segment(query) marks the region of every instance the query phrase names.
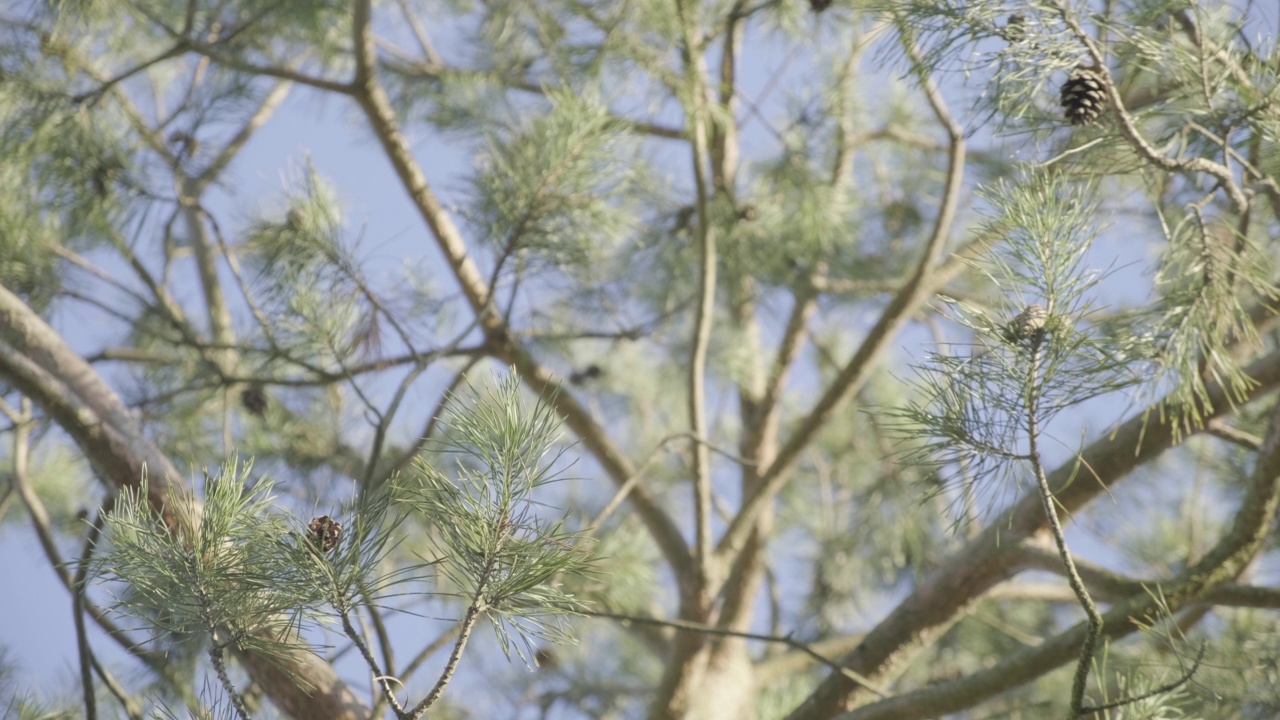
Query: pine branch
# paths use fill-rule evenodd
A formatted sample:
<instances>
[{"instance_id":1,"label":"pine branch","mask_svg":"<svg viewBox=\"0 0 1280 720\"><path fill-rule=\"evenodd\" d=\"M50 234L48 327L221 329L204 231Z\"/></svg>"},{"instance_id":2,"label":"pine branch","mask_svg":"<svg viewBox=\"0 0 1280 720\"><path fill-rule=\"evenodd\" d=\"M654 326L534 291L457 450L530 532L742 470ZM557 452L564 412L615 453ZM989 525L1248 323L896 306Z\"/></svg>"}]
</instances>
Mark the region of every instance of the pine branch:
<instances>
[{"instance_id":1,"label":"pine branch","mask_svg":"<svg viewBox=\"0 0 1280 720\"><path fill-rule=\"evenodd\" d=\"M1249 203L1230 169L1223 164L1200 157L1178 160L1167 157L1154 147L1141 133L1132 115L1127 111L1122 97L1108 68L1104 51L1083 29L1074 13L1059 0L1051 0L1062 20L1071 30L1087 52L1093 64L1092 70L1100 77L1123 136L1136 153L1150 164L1165 170L1199 172L1213 177L1227 194L1237 211L1241 213L1248 211Z\"/></svg>"},{"instance_id":2,"label":"pine branch","mask_svg":"<svg viewBox=\"0 0 1280 720\"><path fill-rule=\"evenodd\" d=\"M1189 682L1200 668L1207 646L1207 641L1202 641L1196 656L1191 666L1177 679L1135 696L1131 696L1097 705L1086 705L1081 708L1081 716L1090 716L1150 699L1173 692Z\"/></svg>"},{"instance_id":3,"label":"pine branch","mask_svg":"<svg viewBox=\"0 0 1280 720\"><path fill-rule=\"evenodd\" d=\"M584 616L611 619L626 623L644 624L671 628L680 633L693 633L754 640L785 645L801 653L813 661L825 665L834 671L861 685L883 699L888 699L890 695L887 690L881 688L870 680L842 666L818 650L818 643L808 643L797 640L791 635L781 636L740 631L695 622L680 620L666 620L650 617L600 611L580 611Z\"/></svg>"},{"instance_id":4,"label":"pine branch","mask_svg":"<svg viewBox=\"0 0 1280 720\"><path fill-rule=\"evenodd\" d=\"M676 6L684 37L682 52L685 74L691 100L685 103L685 113L693 138L691 156L696 195L697 237L699 252L698 302L694 317L694 331L690 350L687 405L691 432L695 438L706 438L706 360L712 326L717 282L717 230L712 224L709 207L712 184L708 171L715 175L711 155L706 103L707 89L705 60L699 50L699 31L684 2L677 0ZM693 469L695 536L695 560L698 566L697 589L702 605L708 600L705 595L714 583L711 532L711 478L710 455L705 444L695 441L691 449L694 460Z\"/></svg>"},{"instance_id":5,"label":"pine branch","mask_svg":"<svg viewBox=\"0 0 1280 720\"><path fill-rule=\"evenodd\" d=\"M478 577L472 599L464 616L457 630L458 636L452 651L438 680L426 697L403 717L416 720L438 700L454 674L476 623L487 608L486 595L491 579L496 568L498 556L506 542L511 528L510 520L506 520L498 534L493 548L491 548L484 568Z\"/></svg>"},{"instance_id":6,"label":"pine branch","mask_svg":"<svg viewBox=\"0 0 1280 720\"><path fill-rule=\"evenodd\" d=\"M1168 615L1200 600L1213 589L1237 576L1256 556L1264 544L1280 507L1280 402L1272 410L1266 443L1230 528L1204 557L1173 580L1161 585L1158 592L1144 590L1119 603L1102 616L1101 630L1103 635L1114 640L1144 628L1147 618ZM886 701L873 703L839 716L839 720L920 720L963 710L987 698L1028 682L1070 661L1093 632L1091 621L1056 636L1038 646L1013 653L992 667L969 676L900 695Z\"/></svg>"},{"instance_id":7,"label":"pine branch","mask_svg":"<svg viewBox=\"0 0 1280 720\"><path fill-rule=\"evenodd\" d=\"M1076 558L1075 562L1078 572L1092 595L1105 602L1117 602L1172 582L1172 578L1135 578L1122 575ZM1228 582L1217 586L1205 593L1199 600L1208 606L1238 607L1266 609L1280 609L1280 588L1246 585ZM1048 551L1033 541L1022 543L1013 554L1012 562L1019 568L1045 571L1061 575L1065 573L1065 569L1056 551ZM1010 592L1020 586L1012 584Z\"/></svg>"},{"instance_id":8,"label":"pine branch","mask_svg":"<svg viewBox=\"0 0 1280 720\"><path fill-rule=\"evenodd\" d=\"M208 650L208 654L218 679L237 714L241 720L250 720L250 715L243 698L229 678L225 665L223 652L226 646L219 638L221 634L215 624L211 622L207 614L208 598L198 586L195 590L196 596L205 601L202 608L206 613L205 617L206 627L211 642Z\"/></svg>"},{"instance_id":9,"label":"pine branch","mask_svg":"<svg viewBox=\"0 0 1280 720\"><path fill-rule=\"evenodd\" d=\"M67 346L60 336L18 297L0 285L0 375L33 400L71 436L99 475L116 489L136 487L142 478L147 478L148 500L171 526L189 526L192 519L181 515L173 500L173 491L184 487L183 478L171 461L146 437L115 394L89 364ZM268 659L247 652L240 659L280 709L298 714L342 720L364 717L367 712L339 679L332 667L307 652ZM311 690L299 688L299 677Z\"/></svg>"},{"instance_id":10,"label":"pine branch","mask_svg":"<svg viewBox=\"0 0 1280 720\"><path fill-rule=\"evenodd\" d=\"M1039 412L1042 353L1047 333L1043 327L1034 330L1031 338L1030 359L1026 384L1026 418L1029 450L1028 456L1040 495L1046 519L1069 583L1087 617L1087 630L1081 649L1073 681L1071 697L1071 718L1082 717L1089 670L1094 660L1094 651L1102 631L1102 616L1078 572L1072 555L1067 545L1061 522L1058 516L1054 496L1042 464L1039 448L1040 437Z\"/></svg>"},{"instance_id":11,"label":"pine branch","mask_svg":"<svg viewBox=\"0 0 1280 720\"><path fill-rule=\"evenodd\" d=\"M340 608L338 612L344 633L352 642L372 672L374 680L382 690L384 698L398 718L403 719L409 717L404 708L396 697L392 685L392 681L397 679L390 676L380 667L378 662L369 649L363 638L356 630L350 620L350 611L346 608Z\"/></svg>"},{"instance_id":12,"label":"pine branch","mask_svg":"<svg viewBox=\"0 0 1280 720\"><path fill-rule=\"evenodd\" d=\"M187 49L180 43L147 60L143 61L103 82L97 87L90 91L74 96L71 101L77 104L86 103L91 106L97 103L99 99L118 84L137 74L163 62L183 54Z\"/></svg>"},{"instance_id":13,"label":"pine branch","mask_svg":"<svg viewBox=\"0 0 1280 720\"><path fill-rule=\"evenodd\" d=\"M967 606L1016 571L1016 549L1019 543L1044 530L1046 521L1039 489L1022 497L1007 510L993 518L981 534L941 562L938 570L916 585L915 589L869 632L861 646L839 659L842 664L876 681L895 676L922 649L941 636ZM1113 432L1089 445L1074 458L1047 474L1049 484L1061 512L1072 513L1127 478L1134 469L1150 462L1174 445L1175 426L1155 420L1167 400L1162 398L1119 425ZM815 720L857 706L862 689L839 676L828 676L808 699L788 716L788 720ZM1245 371L1256 382L1242 402L1267 397L1280 387L1280 351L1253 362ZM1209 382L1206 419L1227 414L1232 408L1227 391L1217 382ZM1082 630L1067 647L1078 652L1083 640Z\"/></svg>"},{"instance_id":14,"label":"pine branch","mask_svg":"<svg viewBox=\"0 0 1280 720\"><path fill-rule=\"evenodd\" d=\"M270 77L334 93L349 95L355 90L351 84L308 75L291 68L257 64L242 60L231 53L225 52L218 45L202 42L162 23L153 15L146 12L144 8L138 7L139 11L148 16L153 23L182 46L184 50L194 52L229 68L249 75ZM223 37L222 42L230 38Z\"/></svg>"},{"instance_id":15,"label":"pine branch","mask_svg":"<svg viewBox=\"0 0 1280 720\"><path fill-rule=\"evenodd\" d=\"M706 357L713 319L717 273L717 231L710 216L711 174L707 100L707 71L698 19L685 0L676 0L675 9L680 31L680 53L684 95L682 106L692 141L690 158L695 192L696 238L698 249L698 301L694 316L687 373L686 409L691 433L696 438L706 438ZM712 499L710 453L704 444L695 440L691 446L694 523L694 548L691 572L678 574L679 617L693 621L706 621L720 573L713 553L711 531ZM660 681L650 705L650 717L655 718L674 718L683 716L688 707L693 684L699 679L698 664L706 649L704 636L685 634L675 638Z\"/></svg>"},{"instance_id":16,"label":"pine branch","mask_svg":"<svg viewBox=\"0 0 1280 720\"><path fill-rule=\"evenodd\" d=\"M421 433L417 434L411 446L405 449L396 460L392 462L387 470L377 476L371 475L374 463L370 462L366 480L362 485L362 496L380 488L391 478L408 468L414 459L419 456L426 444L430 442L436 430L445 405L467 381L467 375L481 358L477 355L469 358L465 365L454 374L453 378L441 393L433 411L429 414L426 424Z\"/></svg>"},{"instance_id":17,"label":"pine branch","mask_svg":"<svg viewBox=\"0 0 1280 720\"><path fill-rule=\"evenodd\" d=\"M784 678L807 671L820 662L809 652L797 650L791 652L769 657L755 664L754 671L760 678ZM812 649L825 657L832 658L840 656L858 646L865 636L860 633L809 642Z\"/></svg>"},{"instance_id":18,"label":"pine branch","mask_svg":"<svg viewBox=\"0 0 1280 720\"><path fill-rule=\"evenodd\" d=\"M525 383L542 397L551 400L556 410L605 469L616 484L623 484L633 473L632 463L568 391L561 391L556 376L536 361L528 351L514 340L500 316L488 309L489 291L457 227L430 187L401 132L389 99L375 76L376 55L367 0L360 0L355 4L354 42L357 66L355 96L383 150L447 261L454 277L490 341L492 354L516 367ZM630 494L631 501L672 568L680 576L690 563L690 554L679 528L673 520L643 488L638 488Z\"/></svg>"},{"instance_id":19,"label":"pine branch","mask_svg":"<svg viewBox=\"0 0 1280 720\"><path fill-rule=\"evenodd\" d=\"M423 61L404 58L404 64L392 63L387 66L388 70L411 77L420 77L438 80L452 78L492 78L492 73L482 70L474 70L447 64L437 59ZM632 133L655 138L671 140L688 140L689 136L684 129L663 124L659 122L610 113L609 117L610 121ZM522 77L513 77L503 74L494 78L498 84L510 89L545 98L548 91L544 85Z\"/></svg>"},{"instance_id":20,"label":"pine branch","mask_svg":"<svg viewBox=\"0 0 1280 720\"><path fill-rule=\"evenodd\" d=\"M461 620L452 627L442 633L420 650L404 667L402 674L406 678L412 675L424 662L441 649L445 647L453 637L460 632Z\"/></svg>"}]
</instances>

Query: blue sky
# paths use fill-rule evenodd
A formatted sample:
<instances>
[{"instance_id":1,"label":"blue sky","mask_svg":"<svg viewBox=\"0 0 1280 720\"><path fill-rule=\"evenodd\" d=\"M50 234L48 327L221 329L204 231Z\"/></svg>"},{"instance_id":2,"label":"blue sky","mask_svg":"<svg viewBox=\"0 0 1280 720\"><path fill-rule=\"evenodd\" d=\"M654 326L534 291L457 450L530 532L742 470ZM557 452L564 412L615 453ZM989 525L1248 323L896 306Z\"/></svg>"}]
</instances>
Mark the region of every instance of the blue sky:
<instances>
[{"instance_id":1,"label":"blue sky","mask_svg":"<svg viewBox=\"0 0 1280 720\"><path fill-rule=\"evenodd\" d=\"M306 88L294 88L284 106L239 155L228 176L234 179L211 195L214 213L245 223L264 211L283 214L284 172L302 167L307 157L340 194L351 231L362 237L361 256L372 275L400 273L403 257L422 258L422 268L439 267L440 255L381 152L355 116L353 107L344 98L321 97ZM30 682L52 692L65 685L59 680L74 678L76 658L69 594L56 581L25 519L0 526L0 577L12 579L14 590L0 594L0 642L9 647ZM1121 269L1109 291L1128 301L1148 288L1152 243L1131 240L1136 233L1121 221L1095 248L1095 265L1117 264ZM472 168L472 153L465 143L428 136L417 136L413 147L434 188L446 203L462 201L465 193L464 176ZM744 86L746 95L754 98L769 82L784 56L768 49L745 55ZM79 350L99 350L101 340L81 318L64 311L57 316L57 324ZM772 147L774 139L764 124L755 118L744 138L749 146ZM792 62L772 98L777 104L786 98L787 78L812 71L800 62ZM105 658L119 658L115 645L90 625L94 647ZM918 357L924 332L906 332L899 342ZM434 279L450 293L455 289L452 278L443 273ZM1081 537L1082 549L1097 559L1088 537ZM418 427L417 419L401 422L404 428ZM79 548L63 548L65 556L72 557ZM673 158L673 166L683 168L684 158ZM215 465L219 459L208 459L201 464Z\"/></svg>"}]
</instances>

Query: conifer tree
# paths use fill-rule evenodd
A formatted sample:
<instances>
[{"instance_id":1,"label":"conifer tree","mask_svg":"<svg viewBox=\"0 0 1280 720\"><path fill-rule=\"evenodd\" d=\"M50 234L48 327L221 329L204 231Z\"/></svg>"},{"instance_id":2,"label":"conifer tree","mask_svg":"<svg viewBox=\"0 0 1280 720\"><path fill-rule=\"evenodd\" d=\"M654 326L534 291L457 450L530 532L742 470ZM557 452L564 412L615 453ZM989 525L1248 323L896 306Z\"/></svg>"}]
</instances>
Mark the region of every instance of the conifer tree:
<instances>
[{"instance_id":1,"label":"conifer tree","mask_svg":"<svg viewBox=\"0 0 1280 720\"><path fill-rule=\"evenodd\" d=\"M0 656L0 702L14 717L649 718L656 720L856 720L948 717L1267 718L1280 714L1275 530L1280 509L1280 276L1280 65L1273 8L1196 0L521 0L83 0L29 3L0 14L0 432L0 521L36 538L72 612L3 622L75 627L74 678L30 681L18 639ZM240 188L268 130L308 128L314 114L329 144L355 144L382 169L376 177L347 178L299 145L266 197ZM404 200L397 238L372 234L362 202L375 195Z\"/></svg>"}]
</instances>

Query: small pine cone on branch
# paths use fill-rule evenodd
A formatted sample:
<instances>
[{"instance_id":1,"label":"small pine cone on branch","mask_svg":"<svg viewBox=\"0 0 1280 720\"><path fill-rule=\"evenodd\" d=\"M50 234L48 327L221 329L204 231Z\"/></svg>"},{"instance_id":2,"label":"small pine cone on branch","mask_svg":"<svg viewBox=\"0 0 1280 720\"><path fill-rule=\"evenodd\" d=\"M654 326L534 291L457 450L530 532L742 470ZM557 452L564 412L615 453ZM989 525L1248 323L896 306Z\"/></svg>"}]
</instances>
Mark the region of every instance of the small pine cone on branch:
<instances>
[{"instance_id":1,"label":"small pine cone on branch","mask_svg":"<svg viewBox=\"0 0 1280 720\"><path fill-rule=\"evenodd\" d=\"M241 403L244 409L251 414L257 417L263 417L267 406L267 397L261 385L254 384L244 389L241 394Z\"/></svg>"},{"instance_id":2,"label":"small pine cone on branch","mask_svg":"<svg viewBox=\"0 0 1280 720\"><path fill-rule=\"evenodd\" d=\"M997 32L1003 39L1010 43L1016 43L1026 38L1028 21L1026 16L1020 13L1013 13L1007 18L1004 26Z\"/></svg>"},{"instance_id":3,"label":"small pine cone on branch","mask_svg":"<svg viewBox=\"0 0 1280 720\"><path fill-rule=\"evenodd\" d=\"M1037 303L1029 306L1011 320L1006 328L1006 336L1008 340L1016 343L1043 336L1049 319L1048 310Z\"/></svg>"},{"instance_id":4,"label":"small pine cone on branch","mask_svg":"<svg viewBox=\"0 0 1280 720\"><path fill-rule=\"evenodd\" d=\"M831 6L833 0L808 0L812 11L816 14L821 13Z\"/></svg>"},{"instance_id":5,"label":"small pine cone on branch","mask_svg":"<svg viewBox=\"0 0 1280 720\"><path fill-rule=\"evenodd\" d=\"M341 536L342 528L341 524L326 515L322 515L311 520L308 526L308 538L316 547L324 552L328 552L334 549L338 543Z\"/></svg>"},{"instance_id":6,"label":"small pine cone on branch","mask_svg":"<svg viewBox=\"0 0 1280 720\"><path fill-rule=\"evenodd\" d=\"M1076 68L1060 89L1060 101L1067 120L1073 125L1082 125L1091 123L1100 115L1107 103L1107 96L1102 78L1095 72L1086 68Z\"/></svg>"}]
</instances>

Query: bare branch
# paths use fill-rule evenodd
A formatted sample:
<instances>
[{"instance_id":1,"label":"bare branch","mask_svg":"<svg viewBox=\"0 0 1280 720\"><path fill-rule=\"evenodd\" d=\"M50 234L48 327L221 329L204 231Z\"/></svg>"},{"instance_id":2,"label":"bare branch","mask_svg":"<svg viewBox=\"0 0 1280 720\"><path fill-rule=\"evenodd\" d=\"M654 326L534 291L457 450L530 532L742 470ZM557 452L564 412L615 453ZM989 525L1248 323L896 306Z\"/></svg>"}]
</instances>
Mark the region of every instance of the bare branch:
<instances>
[{"instance_id":1,"label":"bare branch","mask_svg":"<svg viewBox=\"0 0 1280 720\"><path fill-rule=\"evenodd\" d=\"M712 225L709 213L710 179L707 174L711 161L705 104L706 94L706 66L697 50L696 29L682 2L676 2L685 35L684 58L693 101L686 111L693 134L692 163L697 199L697 237L699 250L698 301L695 317L688 372L688 408L690 429L695 438L706 438L706 360L714 311L718 266L716 228ZM695 441L692 447L695 531L695 557L699 570L698 583L704 588L712 582L711 497L711 474L709 449L703 443Z\"/></svg>"},{"instance_id":2,"label":"bare branch","mask_svg":"<svg viewBox=\"0 0 1280 720\"><path fill-rule=\"evenodd\" d=\"M1092 594L1104 600L1114 602L1174 581L1167 578L1130 578L1076 558L1077 570ZM1246 585L1234 583L1223 583L1206 592L1199 600L1203 604L1231 607L1244 607L1266 609L1280 609L1280 588ZM1018 567L1062 574L1064 569L1056 553L1040 546L1033 541L1021 544L1013 553L1013 561ZM1016 592L1017 585L1009 586L1011 592Z\"/></svg>"},{"instance_id":3,"label":"bare branch","mask_svg":"<svg viewBox=\"0 0 1280 720\"><path fill-rule=\"evenodd\" d=\"M830 418L869 378L876 362L888 347L892 339L921 302L932 293L936 265L951 231L963 186L966 146L963 130L950 114L935 81L924 73L917 60L916 69L920 75L925 94L940 125L945 128L949 137L948 170L943 198L932 231L913 275L887 306L854 355L842 369L781 449L776 459L763 474L761 486L745 504L718 544L717 555L722 557L736 555L749 534L756 518L785 484L804 450Z\"/></svg>"},{"instance_id":4,"label":"bare branch","mask_svg":"<svg viewBox=\"0 0 1280 720\"><path fill-rule=\"evenodd\" d=\"M258 129L262 127L272 116L287 96L290 89L290 82L283 81L275 84L263 98L257 109L218 153L213 161L194 179L197 187L202 188L215 181Z\"/></svg>"},{"instance_id":5,"label":"bare branch","mask_svg":"<svg viewBox=\"0 0 1280 720\"><path fill-rule=\"evenodd\" d=\"M783 644L796 650L816 662L822 664L860 684L880 697L886 699L891 697L886 690L879 688L876 684L832 660L820 651L817 644L806 643L796 640L792 635L778 636L738 631L682 620L664 620L656 618L598 611L579 611L582 615L610 619L628 623L646 624L672 628L677 631L738 638Z\"/></svg>"},{"instance_id":6,"label":"bare branch","mask_svg":"<svg viewBox=\"0 0 1280 720\"><path fill-rule=\"evenodd\" d=\"M91 91L76 96L71 100L76 103L95 102L119 83L155 65L182 54L185 50L184 46L180 43L154 57L139 63L107 80Z\"/></svg>"}]
</instances>

